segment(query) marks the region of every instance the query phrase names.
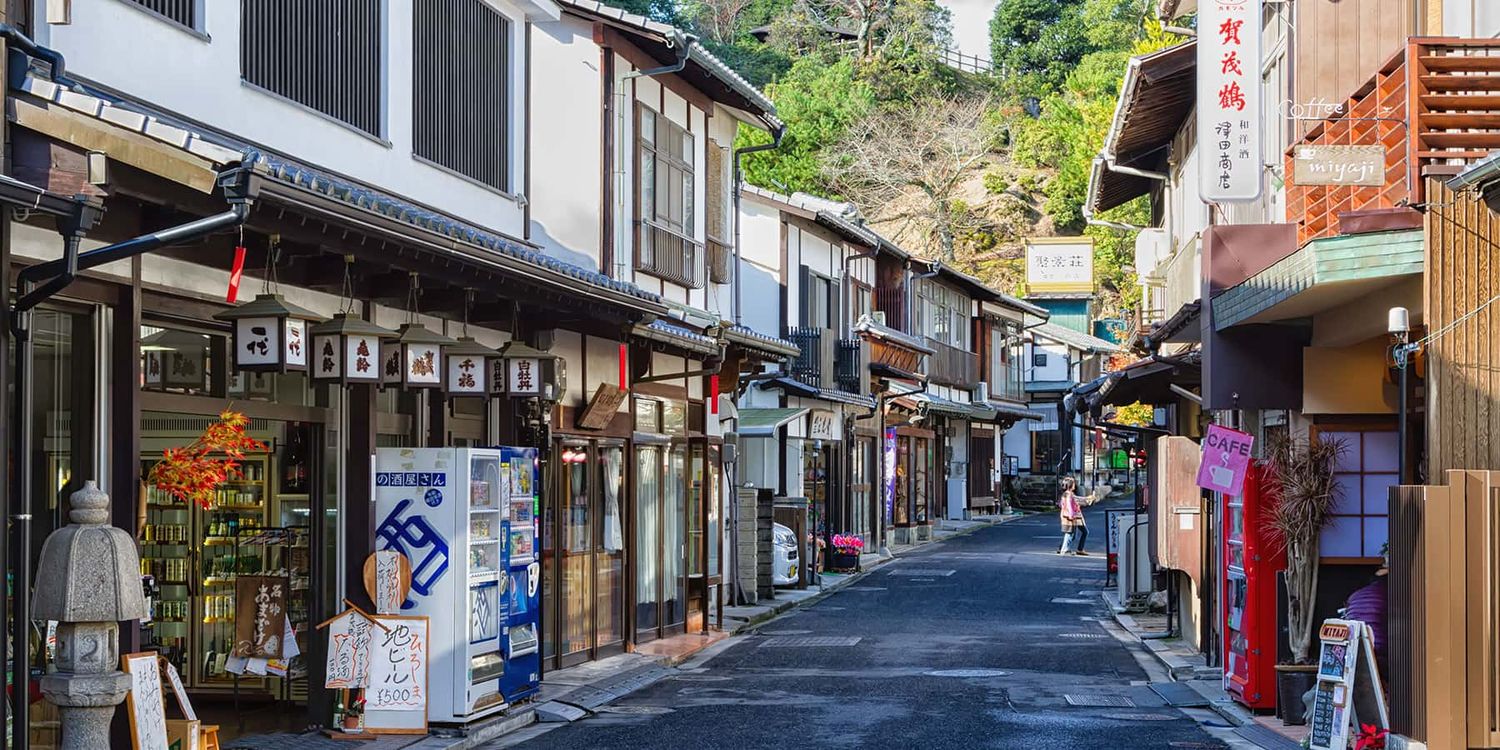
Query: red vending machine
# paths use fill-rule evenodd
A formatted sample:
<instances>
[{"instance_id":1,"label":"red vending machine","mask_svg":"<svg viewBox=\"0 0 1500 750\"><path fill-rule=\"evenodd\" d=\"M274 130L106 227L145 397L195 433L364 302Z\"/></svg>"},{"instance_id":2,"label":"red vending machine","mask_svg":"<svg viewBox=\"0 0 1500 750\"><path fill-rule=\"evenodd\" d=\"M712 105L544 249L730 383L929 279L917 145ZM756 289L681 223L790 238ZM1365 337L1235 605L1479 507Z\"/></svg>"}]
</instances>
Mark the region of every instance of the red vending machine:
<instances>
[{"instance_id":1,"label":"red vending machine","mask_svg":"<svg viewBox=\"0 0 1500 750\"><path fill-rule=\"evenodd\" d=\"M1224 674L1225 689L1240 703L1252 709L1274 709L1276 702L1277 618L1277 574L1284 569L1284 555L1271 540L1264 528L1268 501L1263 495L1264 469L1260 462L1254 462L1247 476L1241 497L1226 498L1224 505L1224 615L1225 619Z\"/></svg>"}]
</instances>

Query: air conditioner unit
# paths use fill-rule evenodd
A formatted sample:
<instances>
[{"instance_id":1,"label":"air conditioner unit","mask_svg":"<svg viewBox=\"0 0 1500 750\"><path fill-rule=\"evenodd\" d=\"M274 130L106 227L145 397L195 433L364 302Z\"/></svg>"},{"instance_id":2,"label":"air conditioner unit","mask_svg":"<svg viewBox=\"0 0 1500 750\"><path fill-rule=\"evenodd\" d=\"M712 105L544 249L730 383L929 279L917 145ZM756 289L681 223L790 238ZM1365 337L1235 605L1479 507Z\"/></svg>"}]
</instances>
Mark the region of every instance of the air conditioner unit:
<instances>
[{"instance_id":1,"label":"air conditioner unit","mask_svg":"<svg viewBox=\"0 0 1500 750\"><path fill-rule=\"evenodd\" d=\"M987 402L989 399L989 382L980 382L973 388L973 401L978 402Z\"/></svg>"},{"instance_id":2,"label":"air conditioner unit","mask_svg":"<svg viewBox=\"0 0 1500 750\"><path fill-rule=\"evenodd\" d=\"M871 316L874 322L881 325L886 325L886 315L885 311L880 311L872 311Z\"/></svg>"}]
</instances>

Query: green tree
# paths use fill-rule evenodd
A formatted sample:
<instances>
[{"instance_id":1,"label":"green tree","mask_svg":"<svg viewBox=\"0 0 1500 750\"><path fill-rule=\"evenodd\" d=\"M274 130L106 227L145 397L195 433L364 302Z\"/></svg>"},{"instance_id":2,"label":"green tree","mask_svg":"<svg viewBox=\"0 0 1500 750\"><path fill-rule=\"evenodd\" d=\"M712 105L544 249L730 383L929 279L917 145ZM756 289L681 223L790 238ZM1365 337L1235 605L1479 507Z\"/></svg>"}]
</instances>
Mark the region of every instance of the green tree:
<instances>
[{"instance_id":1,"label":"green tree","mask_svg":"<svg viewBox=\"0 0 1500 750\"><path fill-rule=\"evenodd\" d=\"M822 151L840 139L852 124L869 112L875 102L871 87L856 75L856 61L850 58L831 60L809 55L797 60L780 80L766 87L766 92L776 104L778 115L787 126L780 149L745 156L742 166L745 179L753 184L788 193L802 191L832 197L839 197L824 176ZM740 132L739 147L769 142L769 135L756 129L745 127Z\"/></svg>"},{"instance_id":2,"label":"green tree","mask_svg":"<svg viewBox=\"0 0 1500 750\"><path fill-rule=\"evenodd\" d=\"M1127 49L1139 27L1139 3L1134 0L1001 0L990 22L992 59L1001 73L1008 78L1009 89L1021 96L1036 96L1056 91L1076 67L1090 54L1097 51Z\"/></svg>"}]
</instances>

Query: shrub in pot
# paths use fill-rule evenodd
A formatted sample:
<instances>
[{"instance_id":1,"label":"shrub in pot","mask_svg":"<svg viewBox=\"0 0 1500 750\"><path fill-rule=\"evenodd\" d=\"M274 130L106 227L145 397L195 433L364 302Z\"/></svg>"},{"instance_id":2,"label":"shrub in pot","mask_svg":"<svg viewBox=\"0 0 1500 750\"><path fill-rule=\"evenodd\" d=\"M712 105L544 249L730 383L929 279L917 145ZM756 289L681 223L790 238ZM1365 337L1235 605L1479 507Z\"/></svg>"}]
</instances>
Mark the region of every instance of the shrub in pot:
<instances>
[{"instance_id":1,"label":"shrub in pot","mask_svg":"<svg viewBox=\"0 0 1500 750\"><path fill-rule=\"evenodd\" d=\"M1292 662L1277 666L1278 714L1286 724L1305 724L1305 709L1302 698L1316 680L1316 665L1313 658L1314 610L1317 595L1321 533L1331 520L1339 490L1333 471L1346 446L1341 441L1277 436L1267 442L1264 466L1267 475L1264 490L1269 510L1265 520L1267 535L1286 554L1285 582L1288 637Z\"/></svg>"}]
</instances>

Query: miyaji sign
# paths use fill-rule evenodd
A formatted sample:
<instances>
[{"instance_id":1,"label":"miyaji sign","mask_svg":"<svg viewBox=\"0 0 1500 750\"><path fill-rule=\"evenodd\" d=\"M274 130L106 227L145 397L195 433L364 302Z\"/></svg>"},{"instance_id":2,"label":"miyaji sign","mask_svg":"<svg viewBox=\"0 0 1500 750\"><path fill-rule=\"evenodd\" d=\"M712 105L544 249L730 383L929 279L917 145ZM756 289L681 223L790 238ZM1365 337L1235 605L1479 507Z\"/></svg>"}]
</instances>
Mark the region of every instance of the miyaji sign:
<instances>
[{"instance_id":1,"label":"miyaji sign","mask_svg":"<svg viewBox=\"0 0 1500 750\"><path fill-rule=\"evenodd\" d=\"M1262 0L1203 0L1200 5L1197 63L1198 143L1200 151L1200 195L1208 203L1257 200L1261 195L1263 166L1261 89L1260 85Z\"/></svg>"}]
</instances>

